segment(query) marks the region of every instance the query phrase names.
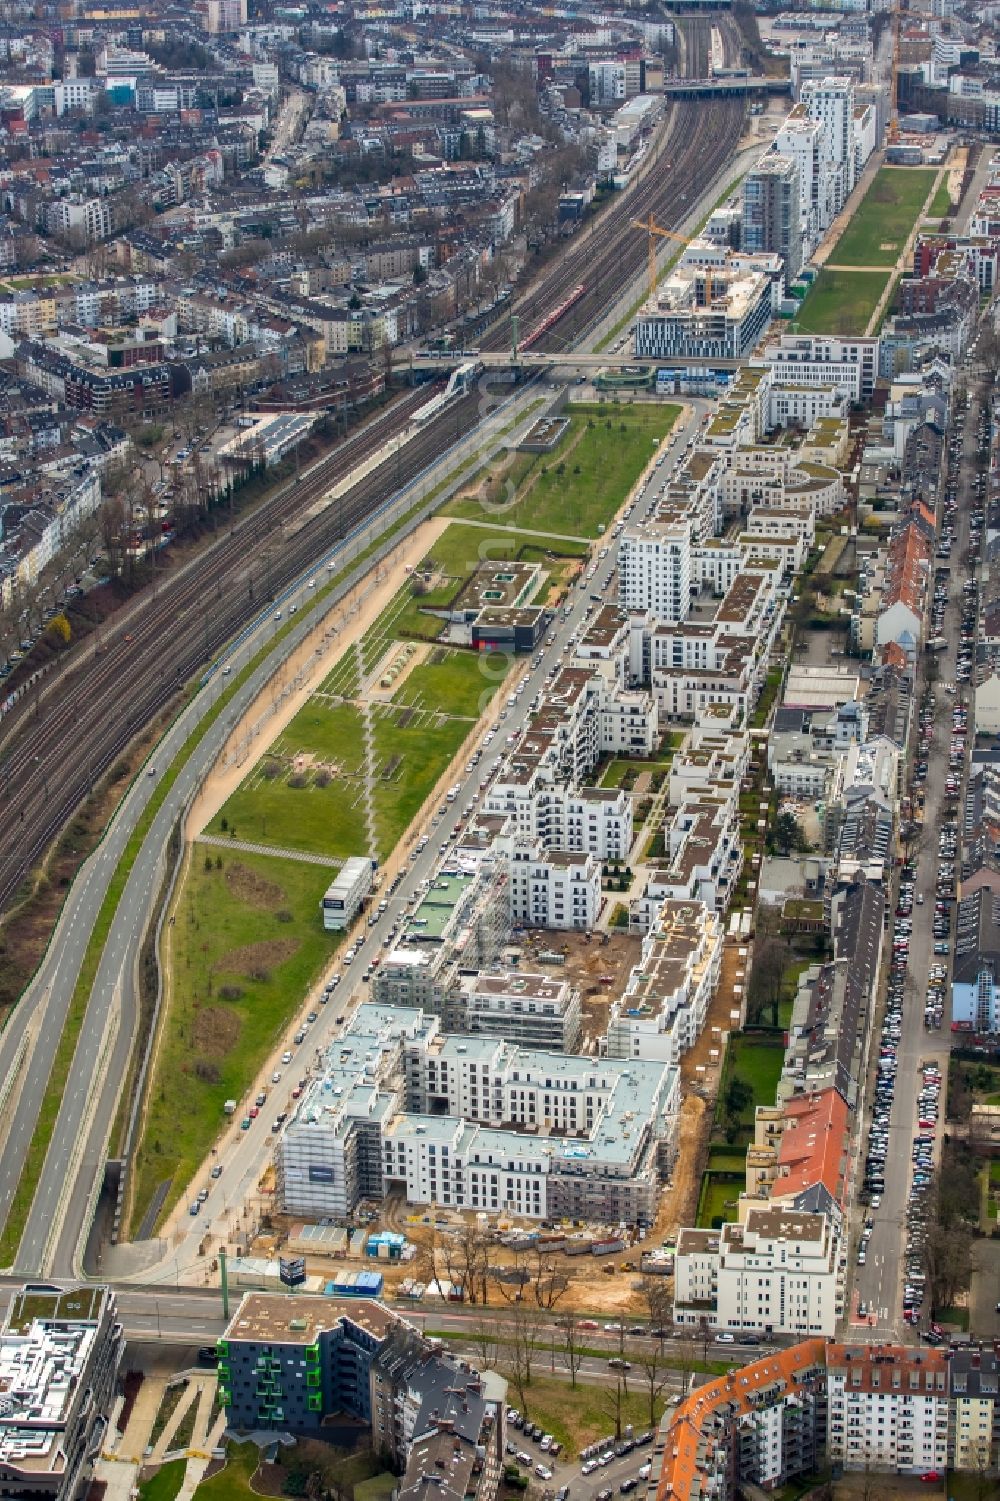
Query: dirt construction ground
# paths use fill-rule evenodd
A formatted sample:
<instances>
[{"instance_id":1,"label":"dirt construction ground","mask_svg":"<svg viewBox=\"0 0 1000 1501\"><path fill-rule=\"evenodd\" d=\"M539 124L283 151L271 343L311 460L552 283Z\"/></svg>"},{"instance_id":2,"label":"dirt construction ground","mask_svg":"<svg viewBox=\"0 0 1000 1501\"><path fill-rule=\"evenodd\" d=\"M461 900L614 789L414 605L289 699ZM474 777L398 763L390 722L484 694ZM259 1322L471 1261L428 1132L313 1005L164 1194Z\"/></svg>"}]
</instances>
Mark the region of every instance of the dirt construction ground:
<instances>
[{"instance_id":1,"label":"dirt construction ground","mask_svg":"<svg viewBox=\"0 0 1000 1501\"><path fill-rule=\"evenodd\" d=\"M557 1252L546 1258L554 1272L565 1274L570 1285L558 1305L561 1311L625 1313L648 1317L649 1305L641 1290L640 1256L643 1250L675 1239L680 1226L694 1223L703 1168L706 1159L721 1064L723 1033L739 1024L748 962L748 946L729 940L724 946L720 983L699 1042L685 1055L681 1065L683 1094L677 1158L669 1184L662 1191L657 1221L644 1240L611 1257L569 1256ZM416 1260L400 1265L379 1264L390 1297L406 1277L427 1281L432 1252L464 1224L473 1224L476 1217L455 1211L425 1212L394 1196L381 1205L381 1217L370 1229L387 1228L404 1233L418 1248ZM590 1011L596 1031L606 1025L606 988L597 977L614 972L616 987L639 955L639 939L614 934L606 946L596 937L588 944L578 937L561 934L555 947L566 952L565 977L584 990L591 988ZM254 1254L274 1256L293 1222L278 1220L273 1234L254 1243ZM331 1278L344 1268L345 1260L308 1256L308 1274ZM515 1259L502 1246L490 1250L490 1264L501 1266ZM438 1255L438 1275L448 1275ZM517 1221L505 1219L502 1227L515 1226ZM622 1269L625 1260L634 1264L634 1270ZM672 1291L672 1279L664 1278L664 1286ZM523 1221L524 1228L535 1228L535 1222ZM498 1289L492 1303L501 1302ZM613 1265L613 1276L603 1269ZM528 952L538 952L534 942Z\"/></svg>"}]
</instances>

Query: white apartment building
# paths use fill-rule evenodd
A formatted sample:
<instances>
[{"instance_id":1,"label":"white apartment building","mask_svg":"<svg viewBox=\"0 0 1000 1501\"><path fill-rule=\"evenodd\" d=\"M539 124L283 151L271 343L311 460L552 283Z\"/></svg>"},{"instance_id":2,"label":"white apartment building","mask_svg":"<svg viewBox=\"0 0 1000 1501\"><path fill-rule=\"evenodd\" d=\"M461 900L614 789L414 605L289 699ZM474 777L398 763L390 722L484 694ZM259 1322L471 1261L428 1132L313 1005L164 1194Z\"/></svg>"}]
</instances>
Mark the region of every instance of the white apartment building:
<instances>
[{"instance_id":1,"label":"white apartment building","mask_svg":"<svg viewBox=\"0 0 1000 1501\"><path fill-rule=\"evenodd\" d=\"M658 621L672 624L685 620L690 609L692 529L689 521L667 525L654 520L626 530L619 539L618 555L620 603L625 610L651 613Z\"/></svg>"},{"instance_id":2,"label":"white apartment building","mask_svg":"<svg viewBox=\"0 0 1000 1501\"><path fill-rule=\"evenodd\" d=\"M626 63L615 60L604 60L590 63L588 73L591 106L597 108L613 106L624 101L627 95Z\"/></svg>"},{"instance_id":3,"label":"white apartment building","mask_svg":"<svg viewBox=\"0 0 1000 1501\"><path fill-rule=\"evenodd\" d=\"M539 1218L560 1217L650 1221L655 1212L657 1187L672 1155L680 1098L678 1069L659 1061L603 1059L530 1051L487 1038L415 1036L405 1059L407 1100L421 1109L396 1116L381 1134L381 1153L385 1189L403 1183L408 1203L432 1203Z\"/></svg>"},{"instance_id":4,"label":"white apartment building","mask_svg":"<svg viewBox=\"0 0 1000 1501\"><path fill-rule=\"evenodd\" d=\"M647 859L647 881L642 900L653 905L665 899L702 902L711 909L720 912L726 911L742 870L743 848L739 832L737 784L719 784L689 796L670 816L664 826L665 857Z\"/></svg>"},{"instance_id":5,"label":"white apartment building","mask_svg":"<svg viewBox=\"0 0 1000 1501\"><path fill-rule=\"evenodd\" d=\"M91 78L78 77L55 82L54 87L55 111L58 118L68 112L90 113L93 109L100 86Z\"/></svg>"},{"instance_id":6,"label":"white apartment building","mask_svg":"<svg viewBox=\"0 0 1000 1501\"><path fill-rule=\"evenodd\" d=\"M621 999L613 1001L607 1034L608 1056L653 1059L676 1064L702 1033L709 1005L720 980L723 943L722 924L718 914L699 901L662 900L656 906L656 916L643 941L641 960L632 969Z\"/></svg>"},{"instance_id":7,"label":"white apartment building","mask_svg":"<svg viewBox=\"0 0 1000 1501\"><path fill-rule=\"evenodd\" d=\"M803 246L807 259L832 220L832 181L829 156L825 148L824 128L821 122L808 116L803 105L797 104L774 136L774 151L794 161L799 170L800 200L802 220Z\"/></svg>"},{"instance_id":8,"label":"white apartment building","mask_svg":"<svg viewBox=\"0 0 1000 1501\"><path fill-rule=\"evenodd\" d=\"M824 130L824 141L835 168L834 176L835 212L839 212L854 186L855 178L854 116L855 108L853 81L845 77L828 77L820 81L809 81L803 85L801 100L810 118L820 121Z\"/></svg>"},{"instance_id":9,"label":"white apartment building","mask_svg":"<svg viewBox=\"0 0 1000 1501\"><path fill-rule=\"evenodd\" d=\"M524 1047L571 1053L577 1048L581 1023L581 1001L579 991L564 978L518 970L494 974L480 973L460 975L458 996L449 997L449 1022L456 1030L471 1035L500 1037Z\"/></svg>"},{"instance_id":10,"label":"white apartment building","mask_svg":"<svg viewBox=\"0 0 1000 1501\"><path fill-rule=\"evenodd\" d=\"M877 338L792 334L783 334L778 339L768 341L763 352L764 363L772 367L776 379L799 385L832 385L846 391L852 402L858 403L871 398L878 374L879 342Z\"/></svg>"},{"instance_id":11,"label":"white apartment building","mask_svg":"<svg viewBox=\"0 0 1000 1501\"><path fill-rule=\"evenodd\" d=\"M533 928L592 930L596 925L602 902L600 861L593 855L560 850L546 850L537 844L530 845L515 839L509 857L508 890L512 924Z\"/></svg>"},{"instance_id":12,"label":"white apartment building","mask_svg":"<svg viewBox=\"0 0 1000 1501\"><path fill-rule=\"evenodd\" d=\"M887 1469L895 1473L920 1473L936 1468L943 1471L947 1463L949 1410L947 1363L938 1351L881 1345L830 1345L827 1352L827 1457L831 1463L855 1469Z\"/></svg>"},{"instance_id":13,"label":"white apartment building","mask_svg":"<svg viewBox=\"0 0 1000 1501\"><path fill-rule=\"evenodd\" d=\"M681 1326L698 1326L703 1318L716 1329L774 1334L833 1336L843 1297L839 1231L831 1216L770 1207L748 1210L745 1224L726 1223L717 1230L683 1229L679 1235L675 1263L674 1322Z\"/></svg>"},{"instance_id":14,"label":"white apartment building","mask_svg":"<svg viewBox=\"0 0 1000 1501\"><path fill-rule=\"evenodd\" d=\"M708 592L719 599L727 593L744 567L745 559L743 551L738 542L725 542L719 538L714 538L691 550L692 580L699 593Z\"/></svg>"},{"instance_id":15,"label":"white apartment building","mask_svg":"<svg viewBox=\"0 0 1000 1501\"><path fill-rule=\"evenodd\" d=\"M536 840L546 849L592 854L601 862L624 860L630 850L633 836L633 812L631 798L619 789L583 788L572 790L551 781L543 768L537 768L525 779L518 774L524 769L515 752L486 792L484 811L488 816L509 816L511 831L523 838Z\"/></svg>"},{"instance_id":16,"label":"white apartment building","mask_svg":"<svg viewBox=\"0 0 1000 1501\"><path fill-rule=\"evenodd\" d=\"M774 306L774 285L770 276L759 270L735 267L709 271L689 264L678 266L662 285L656 298L642 309L635 323L635 352L638 357L663 359L699 356L738 359L748 356L769 324Z\"/></svg>"}]
</instances>

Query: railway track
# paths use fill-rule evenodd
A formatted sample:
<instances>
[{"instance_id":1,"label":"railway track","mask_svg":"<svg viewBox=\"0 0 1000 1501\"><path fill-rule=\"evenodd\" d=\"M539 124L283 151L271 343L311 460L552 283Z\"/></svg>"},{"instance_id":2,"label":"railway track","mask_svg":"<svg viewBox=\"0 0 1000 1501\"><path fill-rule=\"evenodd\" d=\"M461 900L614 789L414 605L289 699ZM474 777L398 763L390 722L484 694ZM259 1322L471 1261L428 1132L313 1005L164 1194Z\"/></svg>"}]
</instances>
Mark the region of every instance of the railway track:
<instances>
[{"instance_id":1,"label":"railway track","mask_svg":"<svg viewBox=\"0 0 1000 1501\"><path fill-rule=\"evenodd\" d=\"M557 323L547 330L533 347L550 351L565 347L573 335L601 317L616 294L640 271L646 260L646 237L631 224L651 212L665 227L681 222L699 195L700 185L735 148L741 132L745 105L736 98L710 101L683 101L675 105L677 121L659 155L667 158L663 168L653 166L639 184L608 211L600 225L600 244L595 247L596 231L570 246L556 273L548 278L543 291L527 295L516 307L522 335L581 283L587 290ZM501 322L483 336L479 347L497 352L510 342L509 326Z\"/></svg>"},{"instance_id":2,"label":"railway track","mask_svg":"<svg viewBox=\"0 0 1000 1501\"><path fill-rule=\"evenodd\" d=\"M281 541L281 522L299 516L336 481L386 440L385 423L375 422L376 431L354 441L337 465L320 464L263 513L248 518L206 556L205 566L190 568L125 631L116 632L103 652L90 654L71 682L72 690L22 728L7 778L6 794L0 808L0 907L8 905L23 877L63 826L96 779L112 765L143 725L166 705L181 685L274 596L398 489L398 477L392 466L384 466ZM447 448L475 415L477 399L469 395L450 407L446 419L417 434L405 448L408 469L417 472ZM258 548L269 536L280 541L266 558L259 557ZM406 408L426 399L426 391L403 399Z\"/></svg>"},{"instance_id":3,"label":"railway track","mask_svg":"<svg viewBox=\"0 0 1000 1501\"><path fill-rule=\"evenodd\" d=\"M333 506L285 537L283 528L402 429L426 393L412 392L401 398L301 478L268 501L146 603L135 621L106 633L106 651L84 657L40 706L27 702L5 736L0 787L0 912L10 905L20 885L89 790L145 725L169 703L181 684L260 611L262 605L389 496L406 479L445 450L475 414L475 397L464 398L406 446L404 463L367 477ZM587 326L605 312L616 291L636 274L645 260L646 242L631 221L650 212L666 225L682 221L704 180L737 144L744 110L738 99L677 103L659 162L604 215L593 233L571 244L558 266L515 306L525 332L582 282L587 289L574 307L538 340L537 349L565 348L568 333ZM710 24L699 19L684 23L695 34L694 54L709 46ZM480 342L483 349L502 349L510 335L505 324L492 328Z\"/></svg>"},{"instance_id":4,"label":"railway track","mask_svg":"<svg viewBox=\"0 0 1000 1501\"><path fill-rule=\"evenodd\" d=\"M634 277L646 260L646 238L631 225L651 212L666 229L682 222L705 181L737 147L745 114L745 101L735 98L707 101L676 101L658 158L641 179L609 207L591 232L572 241L554 270L514 304L522 338L580 283L588 288L560 320L545 332L533 347L551 351L565 346L572 335L598 320L620 288ZM684 18L688 76L707 75L713 23L721 29L727 56L738 48L728 19L718 13L712 18ZM494 353L510 343L509 322L505 319L485 332L478 346Z\"/></svg>"}]
</instances>

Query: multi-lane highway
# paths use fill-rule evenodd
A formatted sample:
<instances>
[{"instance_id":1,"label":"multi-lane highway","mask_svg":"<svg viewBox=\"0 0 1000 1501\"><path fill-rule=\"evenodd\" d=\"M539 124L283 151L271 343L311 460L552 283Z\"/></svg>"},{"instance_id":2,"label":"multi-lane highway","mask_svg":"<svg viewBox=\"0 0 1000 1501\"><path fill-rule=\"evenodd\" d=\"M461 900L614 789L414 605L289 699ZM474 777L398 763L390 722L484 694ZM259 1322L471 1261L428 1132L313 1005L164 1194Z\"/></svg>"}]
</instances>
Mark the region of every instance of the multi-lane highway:
<instances>
[{"instance_id":1,"label":"multi-lane highway","mask_svg":"<svg viewBox=\"0 0 1000 1501\"><path fill-rule=\"evenodd\" d=\"M303 603L298 623L281 643L275 645L198 744L166 792L130 872L112 920L58 1117L15 1264L26 1271L57 1270L71 1275L79 1236L86 1220L129 1061L138 1015L136 968L150 905L164 872L170 830L220 752L232 726L294 648L321 622L333 601L348 594L373 569L377 554L353 570L329 599L308 608L312 596L308 570L278 603ZM105 841L72 888L46 964L0 1040L0 1079L16 1064L19 1032L39 1032L27 1066L45 1080L51 1062L61 1025L48 1017L65 1015L87 942L124 845L162 778L191 732L211 711L227 680L220 670L175 723L155 752L155 760L137 781ZM6 1213L37 1121L43 1090L30 1097L23 1087L0 1161L0 1208ZM420 499L417 487L395 492L390 505L327 556L329 566L342 570ZM270 607L257 625L225 659L234 674L274 637L279 625ZM485 420L481 435L487 443L530 397L530 392L494 409Z\"/></svg>"}]
</instances>

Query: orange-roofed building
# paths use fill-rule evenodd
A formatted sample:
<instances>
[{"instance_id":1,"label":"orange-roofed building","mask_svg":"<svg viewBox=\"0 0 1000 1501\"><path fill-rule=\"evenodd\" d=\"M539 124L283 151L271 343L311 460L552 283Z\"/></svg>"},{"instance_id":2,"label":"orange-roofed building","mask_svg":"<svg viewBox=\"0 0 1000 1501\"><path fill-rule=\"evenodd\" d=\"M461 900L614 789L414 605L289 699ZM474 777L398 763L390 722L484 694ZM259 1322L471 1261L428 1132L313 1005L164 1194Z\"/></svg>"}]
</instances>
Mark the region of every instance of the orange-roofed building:
<instances>
[{"instance_id":1,"label":"orange-roofed building","mask_svg":"<svg viewBox=\"0 0 1000 1501\"><path fill-rule=\"evenodd\" d=\"M770 1490L821 1466L825 1437L825 1342L814 1338L764 1358L697 1388L675 1411L665 1427L662 1471L656 1493L658 1501L729 1501L739 1484L748 1482Z\"/></svg>"},{"instance_id":2,"label":"orange-roofed building","mask_svg":"<svg viewBox=\"0 0 1000 1501\"><path fill-rule=\"evenodd\" d=\"M843 1344L811 1338L728 1373L694 1390L661 1426L658 1455L663 1457L655 1501L729 1501L751 1484L769 1491L828 1465L912 1475L945 1470L949 1454L950 1365L942 1352L924 1347Z\"/></svg>"},{"instance_id":3,"label":"orange-roofed building","mask_svg":"<svg viewBox=\"0 0 1000 1501\"><path fill-rule=\"evenodd\" d=\"M948 1450L948 1361L943 1352L932 1348L885 1345L831 1344L827 1351L827 1450L829 1461L856 1468L888 1468L895 1472L926 1472L933 1469L945 1470Z\"/></svg>"},{"instance_id":4,"label":"orange-roofed building","mask_svg":"<svg viewBox=\"0 0 1000 1501\"><path fill-rule=\"evenodd\" d=\"M839 1090L832 1088L789 1100L784 1110L785 1126L778 1151L777 1172L771 1195L772 1199L790 1199L822 1184L834 1202L842 1204L846 1186L848 1139L848 1107Z\"/></svg>"},{"instance_id":5,"label":"orange-roofed building","mask_svg":"<svg viewBox=\"0 0 1000 1501\"><path fill-rule=\"evenodd\" d=\"M895 533L889 544L885 582L876 629L876 644L881 647L891 642L898 644L912 662L918 648L924 601L931 569L932 544L916 521L910 520Z\"/></svg>"}]
</instances>

